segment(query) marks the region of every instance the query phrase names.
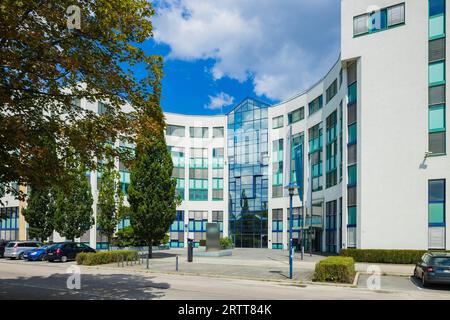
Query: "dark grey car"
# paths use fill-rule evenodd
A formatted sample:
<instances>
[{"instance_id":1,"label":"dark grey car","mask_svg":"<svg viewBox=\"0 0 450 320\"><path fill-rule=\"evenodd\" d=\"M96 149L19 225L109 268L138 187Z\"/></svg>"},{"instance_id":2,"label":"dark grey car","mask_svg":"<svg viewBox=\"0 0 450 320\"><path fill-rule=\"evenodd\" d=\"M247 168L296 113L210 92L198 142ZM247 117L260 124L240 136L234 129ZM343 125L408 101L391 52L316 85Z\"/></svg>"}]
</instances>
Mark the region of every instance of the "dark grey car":
<instances>
[{"instance_id":1,"label":"dark grey car","mask_svg":"<svg viewBox=\"0 0 450 320\"><path fill-rule=\"evenodd\" d=\"M431 252L423 255L421 259L416 265L414 271L414 275L417 279L421 279L423 287L425 287L430 284L450 284L450 254L448 253Z\"/></svg>"}]
</instances>

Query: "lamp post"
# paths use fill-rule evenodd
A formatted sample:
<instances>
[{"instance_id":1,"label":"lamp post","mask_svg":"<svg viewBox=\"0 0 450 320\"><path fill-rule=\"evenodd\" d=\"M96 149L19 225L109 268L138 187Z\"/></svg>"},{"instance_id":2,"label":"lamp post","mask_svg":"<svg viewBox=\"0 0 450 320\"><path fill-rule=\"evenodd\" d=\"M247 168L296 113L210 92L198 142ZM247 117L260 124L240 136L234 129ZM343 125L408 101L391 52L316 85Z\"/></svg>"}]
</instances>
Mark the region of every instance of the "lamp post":
<instances>
[{"instance_id":1,"label":"lamp post","mask_svg":"<svg viewBox=\"0 0 450 320\"><path fill-rule=\"evenodd\" d=\"M292 234L293 230L293 199L295 188L294 184L290 184L288 187L289 194L290 198L290 211L289 232L289 278L292 279L293 277L293 257L294 253L293 240Z\"/></svg>"}]
</instances>

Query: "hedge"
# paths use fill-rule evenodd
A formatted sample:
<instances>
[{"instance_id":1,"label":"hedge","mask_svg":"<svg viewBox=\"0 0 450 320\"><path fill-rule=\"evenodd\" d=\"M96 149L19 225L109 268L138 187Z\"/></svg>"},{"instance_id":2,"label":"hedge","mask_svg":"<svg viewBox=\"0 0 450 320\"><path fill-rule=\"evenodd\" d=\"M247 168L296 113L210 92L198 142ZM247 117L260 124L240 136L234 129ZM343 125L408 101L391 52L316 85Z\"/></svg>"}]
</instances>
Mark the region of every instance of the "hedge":
<instances>
[{"instance_id":1,"label":"hedge","mask_svg":"<svg viewBox=\"0 0 450 320\"><path fill-rule=\"evenodd\" d=\"M316 263L313 281L325 282L346 283L353 283L354 278L356 273L353 258L347 257L341 257L338 256L334 257L329 257Z\"/></svg>"},{"instance_id":2,"label":"hedge","mask_svg":"<svg viewBox=\"0 0 450 320\"><path fill-rule=\"evenodd\" d=\"M397 250L375 249L343 249L340 253L341 256L347 257L351 257L357 262L377 263L398 264L415 264L420 260L424 253L430 252L426 250ZM441 252L450 252L450 251L438 251Z\"/></svg>"},{"instance_id":3,"label":"hedge","mask_svg":"<svg viewBox=\"0 0 450 320\"><path fill-rule=\"evenodd\" d=\"M76 257L76 261L78 265L96 265L107 264L122 261L122 259L130 261L137 261L139 258L138 252L129 250L117 250L113 251L104 251L93 253L79 253Z\"/></svg>"}]
</instances>

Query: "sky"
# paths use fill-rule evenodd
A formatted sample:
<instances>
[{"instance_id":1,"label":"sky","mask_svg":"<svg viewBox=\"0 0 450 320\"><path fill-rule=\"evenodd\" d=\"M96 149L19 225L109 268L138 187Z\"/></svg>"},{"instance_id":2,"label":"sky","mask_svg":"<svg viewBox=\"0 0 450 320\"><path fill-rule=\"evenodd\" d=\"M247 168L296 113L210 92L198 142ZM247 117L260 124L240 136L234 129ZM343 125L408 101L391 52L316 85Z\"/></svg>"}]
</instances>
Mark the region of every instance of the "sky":
<instances>
[{"instance_id":1,"label":"sky","mask_svg":"<svg viewBox=\"0 0 450 320\"><path fill-rule=\"evenodd\" d=\"M157 14L153 18L154 36L143 44L147 53L164 55L163 97L160 104L165 112L170 112L199 115L225 114L245 98L250 97L272 104L289 98L303 91L322 78L338 58L340 49L340 0L157 0L153 1Z\"/></svg>"}]
</instances>

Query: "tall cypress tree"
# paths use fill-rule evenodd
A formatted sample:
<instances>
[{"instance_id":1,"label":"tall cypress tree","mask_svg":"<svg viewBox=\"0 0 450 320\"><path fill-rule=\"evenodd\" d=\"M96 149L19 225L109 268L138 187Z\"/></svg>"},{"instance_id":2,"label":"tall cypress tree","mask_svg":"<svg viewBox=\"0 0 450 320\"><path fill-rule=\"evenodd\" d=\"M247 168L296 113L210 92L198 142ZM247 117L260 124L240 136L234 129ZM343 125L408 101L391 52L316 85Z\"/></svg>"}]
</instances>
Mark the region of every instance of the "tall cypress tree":
<instances>
[{"instance_id":1,"label":"tall cypress tree","mask_svg":"<svg viewBox=\"0 0 450 320\"><path fill-rule=\"evenodd\" d=\"M176 216L176 179L172 178L173 163L165 141L163 133L159 131L159 134L149 135L145 137L146 143L137 146L136 151L136 158L131 166L130 177L131 181L129 188L128 200L130 204L130 222L137 237L142 240L149 246L148 257L152 259L152 244L158 244L164 237Z\"/></svg>"},{"instance_id":2,"label":"tall cypress tree","mask_svg":"<svg viewBox=\"0 0 450 320\"><path fill-rule=\"evenodd\" d=\"M29 226L28 230L30 238L35 238L42 242L46 241L52 234L54 229L55 209L55 193L53 189L45 188L31 187L31 190L28 196L27 203L27 207L22 209L22 213Z\"/></svg>"},{"instance_id":3,"label":"tall cypress tree","mask_svg":"<svg viewBox=\"0 0 450 320\"><path fill-rule=\"evenodd\" d=\"M114 167L114 161L110 158L102 168L101 173L99 192L98 202L97 206L98 210L97 215L97 225L101 234L106 235L109 246L110 241L113 236L120 218L120 213L121 203L123 200L121 193L119 181L120 176L118 172Z\"/></svg>"},{"instance_id":4,"label":"tall cypress tree","mask_svg":"<svg viewBox=\"0 0 450 320\"><path fill-rule=\"evenodd\" d=\"M85 174L86 170L82 167L77 168L72 170L68 184L64 189L58 189L56 199L55 226L55 230L62 236L69 240L73 240L80 237L94 225L95 221L94 221L92 208L93 200L89 184Z\"/></svg>"}]
</instances>

